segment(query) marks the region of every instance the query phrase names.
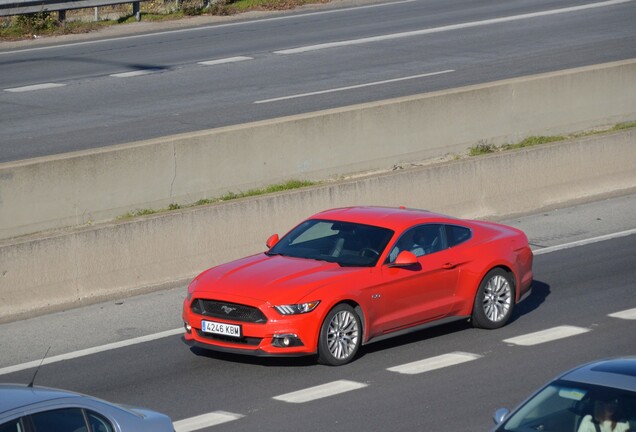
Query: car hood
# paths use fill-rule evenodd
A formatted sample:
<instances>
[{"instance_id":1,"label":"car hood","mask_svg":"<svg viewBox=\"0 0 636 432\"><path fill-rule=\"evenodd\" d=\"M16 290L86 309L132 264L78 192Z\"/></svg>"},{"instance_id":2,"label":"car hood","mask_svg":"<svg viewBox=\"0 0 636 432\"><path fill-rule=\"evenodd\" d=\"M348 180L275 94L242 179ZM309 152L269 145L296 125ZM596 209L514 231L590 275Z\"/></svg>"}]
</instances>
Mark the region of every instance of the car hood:
<instances>
[{"instance_id":1,"label":"car hood","mask_svg":"<svg viewBox=\"0 0 636 432\"><path fill-rule=\"evenodd\" d=\"M308 259L279 256L268 256L264 254L258 254L215 267L204 272L195 279L197 294L220 296L225 299L229 297L245 297L264 302L278 303L278 301L292 302L301 301L308 295L320 287L334 283L338 280L349 277L359 272L368 272L372 269L365 267L342 267L336 263Z\"/></svg>"}]
</instances>

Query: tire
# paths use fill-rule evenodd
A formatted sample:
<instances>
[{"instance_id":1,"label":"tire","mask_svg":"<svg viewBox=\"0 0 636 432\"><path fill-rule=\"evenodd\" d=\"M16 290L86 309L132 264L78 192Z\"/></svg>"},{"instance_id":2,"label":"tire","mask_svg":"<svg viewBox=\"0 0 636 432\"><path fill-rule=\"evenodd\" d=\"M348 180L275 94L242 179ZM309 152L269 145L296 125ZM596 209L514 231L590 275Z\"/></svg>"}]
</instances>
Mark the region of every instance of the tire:
<instances>
[{"instance_id":1,"label":"tire","mask_svg":"<svg viewBox=\"0 0 636 432\"><path fill-rule=\"evenodd\" d=\"M343 365L351 361L355 356L361 344L362 332L361 322L359 317L352 307L346 304L338 304L328 313L321 327L318 345L318 361L323 364L333 366Z\"/></svg>"},{"instance_id":2,"label":"tire","mask_svg":"<svg viewBox=\"0 0 636 432\"><path fill-rule=\"evenodd\" d=\"M472 318L473 325L478 328L491 329L499 328L505 325L511 317L515 302L515 296L514 285L512 281L511 274L500 268L490 270L481 282L476 295L473 309Z\"/></svg>"}]
</instances>

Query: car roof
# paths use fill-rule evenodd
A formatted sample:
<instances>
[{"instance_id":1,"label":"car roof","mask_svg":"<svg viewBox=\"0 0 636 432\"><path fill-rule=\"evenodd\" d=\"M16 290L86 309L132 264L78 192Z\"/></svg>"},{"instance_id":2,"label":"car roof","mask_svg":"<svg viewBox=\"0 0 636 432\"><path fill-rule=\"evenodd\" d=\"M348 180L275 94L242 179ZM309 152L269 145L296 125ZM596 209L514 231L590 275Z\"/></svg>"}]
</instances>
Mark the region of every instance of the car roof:
<instances>
[{"instance_id":1,"label":"car roof","mask_svg":"<svg viewBox=\"0 0 636 432\"><path fill-rule=\"evenodd\" d=\"M24 407L38 403L57 399L70 398L80 398L84 395L67 391L43 387L30 387L20 384L0 384L0 414L14 409Z\"/></svg>"},{"instance_id":2,"label":"car roof","mask_svg":"<svg viewBox=\"0 0 636 432\"><path fill-rule=\"evenodd\" d=\"M444 215L424 210L401 207L359 206L349 207L326 210L311 216L311 219L325 219L352 222L389 228L395 230L403 229L412 225L429 222L451 222L457 219Z\"/></svg>"},{"instance_id":3,"label":"car roof","mask_svg":"<svg viewBox=\"0 0 636 432\"><path fill-rule=\"evenodd\" d=\"M571 370L562 375L560 378L565 380L610 387L632 391L636 391L636 356L634 357L624 357L611 359L607 359L585 364Z\"/></svg>"}]
</instances>

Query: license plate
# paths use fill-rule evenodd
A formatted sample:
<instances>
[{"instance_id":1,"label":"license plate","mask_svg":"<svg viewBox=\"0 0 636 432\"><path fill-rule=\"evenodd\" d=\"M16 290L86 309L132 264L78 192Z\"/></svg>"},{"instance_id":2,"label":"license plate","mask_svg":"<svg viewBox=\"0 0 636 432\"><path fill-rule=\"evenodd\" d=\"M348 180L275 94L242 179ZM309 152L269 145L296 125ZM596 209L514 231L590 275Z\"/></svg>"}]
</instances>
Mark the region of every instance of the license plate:
<instances>
[{"instance_id":1,"label":"license plate","mask_svg":"<svg viewBox=\"0 0 636 432\"><path fill-rule=\"evenodd\" d=\"M238 325L229 324L202 320L202 331L204 332L222 335L240 338L241 336L241 327Z\"/></svg>"}]
</instances>

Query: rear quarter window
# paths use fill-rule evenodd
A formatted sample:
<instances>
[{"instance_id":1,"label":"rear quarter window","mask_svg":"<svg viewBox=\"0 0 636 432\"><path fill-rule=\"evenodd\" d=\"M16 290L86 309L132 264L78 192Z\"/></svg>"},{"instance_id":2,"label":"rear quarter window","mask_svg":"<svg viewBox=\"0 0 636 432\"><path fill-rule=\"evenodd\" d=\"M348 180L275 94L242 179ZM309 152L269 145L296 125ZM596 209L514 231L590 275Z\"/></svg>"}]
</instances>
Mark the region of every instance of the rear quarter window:
<instances>
[{"instance_id":1,"label":"rear quarter window","mask_svg":"<svg viewBox=\"0 0 636 432\"><path fill-rule=\"evenodd\" d=\"M467 228L462 226L452 225L447 225L446 228L447 239L448 247L453 247L465 242L471 238L472 234L471 230Z\"/></svg>"}]
</instances>

